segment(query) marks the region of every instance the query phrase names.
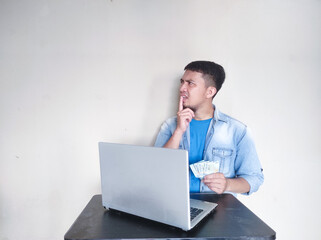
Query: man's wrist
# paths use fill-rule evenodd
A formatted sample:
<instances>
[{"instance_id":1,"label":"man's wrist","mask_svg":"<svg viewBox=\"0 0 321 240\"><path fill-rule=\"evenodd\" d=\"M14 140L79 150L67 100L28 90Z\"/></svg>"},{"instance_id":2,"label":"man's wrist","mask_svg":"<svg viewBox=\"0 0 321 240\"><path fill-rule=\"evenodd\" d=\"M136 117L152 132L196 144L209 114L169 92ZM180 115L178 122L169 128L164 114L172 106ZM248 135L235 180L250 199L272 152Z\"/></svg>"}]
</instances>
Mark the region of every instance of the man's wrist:
<instances>
[{"instance_id":1,"label":"man's wrist","mask_svg":"<svg viewBox=\"0 0 321 240\"><path fill-rule=\"evenodd\" d=\"M225 191L226 191L230 192L231 190L231 179L227 178L226 179L226 186Z\"/></svg>"},{"instance_id":2,"label":"man's wrist","mask_svg":"<svg viewBox=\"0 0 321 240\"><path fill-rule=\"evenodd\" d=\"M226 178L226 187L225 191L237 193L245 193L250 191L250 186L248 182L243 178L239 177L235 177L237 178Z\"/></svg>"},{"instance_id":3,"label":"man's wrist","mask_svg":"<svg viewBox=\"0 0 321 240\"><path fill-rule=\"evenodd\" d=\"M180 136L181 137L184 133L185 131L182 130L178 128L176 128L173 134L173 135Z\"/></svg>"},{"instance_id":4,"label":"man's wrist","mask_svg":"<svg viewBox=\"0 0 321 240\"><path fill-rule=\"evenodd\" d=\"M179 131L181 130L175 129L171 137L168 142L163 146L166 148L171 148L175 149L179 148L179 146L182 136L184 132Z\"/></svg>"}]
</instances>

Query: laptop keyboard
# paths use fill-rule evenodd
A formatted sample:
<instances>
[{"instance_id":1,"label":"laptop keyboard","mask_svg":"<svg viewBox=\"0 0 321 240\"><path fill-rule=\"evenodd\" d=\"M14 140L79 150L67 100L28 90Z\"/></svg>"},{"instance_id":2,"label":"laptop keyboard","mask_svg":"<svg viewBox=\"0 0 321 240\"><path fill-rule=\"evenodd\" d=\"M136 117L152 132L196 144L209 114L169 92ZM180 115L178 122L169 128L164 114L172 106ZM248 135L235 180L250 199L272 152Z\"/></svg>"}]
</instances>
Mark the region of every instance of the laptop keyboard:
<instances>
[{"instance_id":1,"label":"laptop keyboard","mask_svg":"<svg viewBox=\"0 0 321 240\"><path fill-rule=\"evenodd\" d=\"M203 210L198 208L190 207L190 211L191 221L202 212L203 212Z\"/></svg>"}]
</instances>

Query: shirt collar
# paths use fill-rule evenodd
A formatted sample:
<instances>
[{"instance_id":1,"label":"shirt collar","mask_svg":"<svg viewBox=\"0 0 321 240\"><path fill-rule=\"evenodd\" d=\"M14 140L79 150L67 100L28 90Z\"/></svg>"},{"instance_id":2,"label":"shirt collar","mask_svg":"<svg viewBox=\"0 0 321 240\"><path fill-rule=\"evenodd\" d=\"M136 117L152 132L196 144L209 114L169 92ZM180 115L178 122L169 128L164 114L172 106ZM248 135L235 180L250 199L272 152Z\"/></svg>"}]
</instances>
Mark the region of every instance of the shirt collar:
<instances>
[{"instance_id":1,"label":"shirt collar","mask_svg":"<svg viewBox=\"0 0 321 240\"><path fill-rule=\"evenodd\" d=\"M226 116L216 108L216 107L213 103L214 111L214 119L215 121L219 121L228 122L228 120Z\"/></svg>"}]
</instances>

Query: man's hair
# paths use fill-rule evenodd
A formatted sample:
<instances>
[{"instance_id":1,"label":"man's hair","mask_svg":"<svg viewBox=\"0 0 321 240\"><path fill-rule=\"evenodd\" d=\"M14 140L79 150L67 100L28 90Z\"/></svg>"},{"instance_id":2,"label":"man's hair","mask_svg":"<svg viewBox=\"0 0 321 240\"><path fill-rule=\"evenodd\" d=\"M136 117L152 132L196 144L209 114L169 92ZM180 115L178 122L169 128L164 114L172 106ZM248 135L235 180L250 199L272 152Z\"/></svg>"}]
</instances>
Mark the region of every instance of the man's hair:
<instances>
[{"instance_id":1,"label":"man's hair","mask_svg":"<svg viewBox=\"0 0 321 240\"><path fill-rule=\"evenodd\" d=\"M184 68L184 70L188 70L198 72L203 74L203 78L205 79L206 86L213 86L216 88L217 92L220 90L225 79L225 73L224 68L220 65L213 62L207 61L194 61L190 63Z\"/></svg>"}]
</instances>

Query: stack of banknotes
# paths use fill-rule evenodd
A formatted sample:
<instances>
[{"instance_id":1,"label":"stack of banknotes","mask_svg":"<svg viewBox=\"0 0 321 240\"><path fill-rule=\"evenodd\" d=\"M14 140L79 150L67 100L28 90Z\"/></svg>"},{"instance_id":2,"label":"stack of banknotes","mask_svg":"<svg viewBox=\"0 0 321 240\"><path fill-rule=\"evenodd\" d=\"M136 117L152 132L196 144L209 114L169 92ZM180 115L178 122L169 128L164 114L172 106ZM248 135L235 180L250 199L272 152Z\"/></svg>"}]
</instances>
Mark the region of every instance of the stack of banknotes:
<instances>
[{"instance_id":1,"label":"stack of banknotes","mask_svg":"<svg viewBox=\"0 0 321 240\"><path fill-rule=\"evenodd\" d=\"M203 160L201 161L190 165L190 167L195 177L203 179L202 178L205 176L209 174L215 173L219 171L219 163L218 161L212 162L214 161L207 161Z\"/></svg>"}]
</instances>

